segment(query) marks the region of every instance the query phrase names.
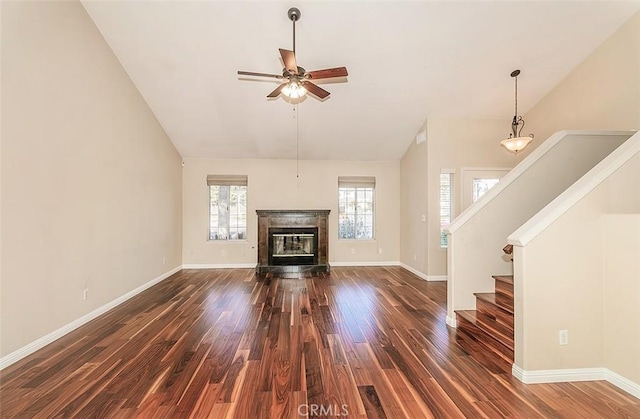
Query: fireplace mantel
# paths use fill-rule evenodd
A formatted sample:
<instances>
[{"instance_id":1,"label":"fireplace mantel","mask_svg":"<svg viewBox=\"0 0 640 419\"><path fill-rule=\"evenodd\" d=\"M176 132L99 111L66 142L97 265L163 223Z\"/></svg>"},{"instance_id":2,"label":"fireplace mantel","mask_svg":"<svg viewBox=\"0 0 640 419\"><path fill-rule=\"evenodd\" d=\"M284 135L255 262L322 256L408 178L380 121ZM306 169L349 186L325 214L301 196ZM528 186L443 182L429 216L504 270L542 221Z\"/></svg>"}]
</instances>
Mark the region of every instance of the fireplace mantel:
<instances>
[{"instance_id":1,"label":"fireplace mantel","mask_svg":"<svg viewBox=\"0 0 640 419\"><path fill-rule=\"evenodd\" d=\"M328 261L328 217L331 210L257 210L258 220L258 263L255 270L259 273L295 270L299 271L322 272L329 272L330 267ZM292 230L317 229L317 246L313 263L291 266L274 265L271 255L273 243L270 238L270 229L279 231Z\"/></svg>"}]
</instances>

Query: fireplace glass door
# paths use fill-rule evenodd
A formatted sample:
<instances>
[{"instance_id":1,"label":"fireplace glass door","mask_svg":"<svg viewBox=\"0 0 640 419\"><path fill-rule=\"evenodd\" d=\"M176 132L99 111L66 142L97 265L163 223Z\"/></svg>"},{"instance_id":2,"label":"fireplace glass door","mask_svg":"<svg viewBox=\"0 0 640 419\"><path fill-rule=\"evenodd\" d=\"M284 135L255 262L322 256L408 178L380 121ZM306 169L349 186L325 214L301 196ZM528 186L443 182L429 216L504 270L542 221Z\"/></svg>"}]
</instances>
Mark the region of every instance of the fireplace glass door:
<instances>
[{"instance_id":1,"label":"fireplace glass door","mask_svg":"<svg viewBox=\"0 0 640 419\"><path fill-rule=\"evenodd\" d=\"M278 229L270 232L270 251L271 265L303 265L307 264L311 265L316 264L317 256L317 229Z\"/></svg>"}]
</instances>

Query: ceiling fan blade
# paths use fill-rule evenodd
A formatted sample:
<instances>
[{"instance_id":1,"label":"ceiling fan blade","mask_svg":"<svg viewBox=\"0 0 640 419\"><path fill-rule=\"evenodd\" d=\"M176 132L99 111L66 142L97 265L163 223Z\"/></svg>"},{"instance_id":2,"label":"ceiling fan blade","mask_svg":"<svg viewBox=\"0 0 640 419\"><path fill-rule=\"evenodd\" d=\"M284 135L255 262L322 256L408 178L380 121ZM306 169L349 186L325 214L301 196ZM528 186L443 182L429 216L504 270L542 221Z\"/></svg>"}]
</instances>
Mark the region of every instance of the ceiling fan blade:
<instances>
[{"instance_id":1,"label":"ceiling fan blade","mask_svg":"<svg viewBox=\"0 0 640 419\"><path fill-rule=\"evenodd\" d=\"M280 95L280 94L282 90L287 84L288 83L282 83L273 91L268 95L266 96L269 98L274 98Z\"/></svg>"},{"instance_id":2,"label":"ceiling fan blade","mask_svg":"<svg viewBox=\"0 0 640 419\"><path fill-rule=\"evenodd\" d=\"M336 68L326 69L306 72L306 74L310 76L310 78L315 80L318 79L322 79L340 77L344 77L348 76L348 73L346 67L340 67Z\"/></svg>"},{"instance_id":3,"label":"ceiling fan blade","mask_svg":"<svg viewBox=\"0 0 640 419\"><path fill-rule=\"evenodd\" d=\"M268 77L281 79L284 77L281 75L270 74L264 73L251 72L243 71L238 71L238 75L254 76L263 77Z\"/></svg>"},{"instance_id":4,"label":"ceiling fan blade","mask_svg":"<svg viewBox=\"0 0 640 419\"><path fill-rule=\"evenodd\" d=\"M329 96L330 94L329 92L312 83L308 81L306 81L302 83L302 84L308 92L316 96L321 99L323 99Z\"/></svg>"},{"instance_id":5,"label":"ceiling fan blade","mask_svg":"<svg viewBox=\"0 0 640 419\"><path fill-rule=\"evenodd\" d=\"M282 58L285 66L286 70L293 74L298 74L298 68L294 52L289 50L279 49Z\"/></svg>"}]
</instances>

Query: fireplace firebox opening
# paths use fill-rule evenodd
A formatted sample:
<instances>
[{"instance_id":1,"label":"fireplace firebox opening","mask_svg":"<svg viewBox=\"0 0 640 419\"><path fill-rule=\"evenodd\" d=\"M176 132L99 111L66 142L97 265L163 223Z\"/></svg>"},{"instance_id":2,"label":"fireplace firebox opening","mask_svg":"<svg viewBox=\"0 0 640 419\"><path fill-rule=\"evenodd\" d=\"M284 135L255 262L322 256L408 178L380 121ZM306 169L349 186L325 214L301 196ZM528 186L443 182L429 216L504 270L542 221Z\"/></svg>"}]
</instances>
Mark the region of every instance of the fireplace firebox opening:
<instances>
[{"instance_id":1,"label":"fireplace firebox opening","mask_svg":"<svg viewBox=\"0 0 640 419\"><path fill-rule=\"evenodd\" d=\"M312 265L317 265L317 228L307 228L303 229L297 228L269 228L269 264L273 266Z\"/></svg>"}]
</instances>

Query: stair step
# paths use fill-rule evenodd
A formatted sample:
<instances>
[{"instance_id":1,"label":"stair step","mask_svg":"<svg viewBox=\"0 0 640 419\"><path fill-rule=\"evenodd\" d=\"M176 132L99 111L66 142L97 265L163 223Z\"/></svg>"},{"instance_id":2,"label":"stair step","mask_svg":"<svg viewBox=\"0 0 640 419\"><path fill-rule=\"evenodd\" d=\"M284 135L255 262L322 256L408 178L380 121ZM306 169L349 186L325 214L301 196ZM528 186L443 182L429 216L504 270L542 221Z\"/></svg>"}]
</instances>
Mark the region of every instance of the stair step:
<instances>
[{"instance_id":1,"label":"stair step","mask_svg":"<svg viewBox=\"0 0 640 419\"><path fill-rule=\"evenodd\" d=\"M496 319L484 313L474 310L466 311L475 317L476 325L478 327L505 346L513 351L514 345L514 335L508 328L508 327L501 323L496 321Z\"/></svg>"},{"instance_id":2,"label":"stair step","mask_svg":"<svg viewBox=\"0 0 640 419\"><path fill-rule=\"evenodd\" d=\"M493 277L495 280L495 292L504 296L512 300L513 301L514 295L513 275L494 275Z\"/></svg>"},{"instance_id":3,"label":"stair step","mask_svg":"<svg viewBox=\"0 0 640 419\"><path fill-rule=\"evenodd\" d=\"M495 280L506 283L512 285L514 284L514 279L513 275L496 275L492 276Z\"/></svg>"},{"instance_id":4,"label":"stair step","mask_svg":"<svg viewBox=\"0 0 640 419\"><path fill-rule=\"evenodd\" d=\"M513 316L514 312L513 300L505 297L499 294L493 293L474 293L477 299L485 302L494 306L512 316Z\"/></svg>"},{"instance_id":5,"label":"stair step","mask_svg":"<svg viewBox=\"0 0 640 419\"><path fill-rule=\"evenodd\" d=\"M458 327L470 335L485 347L504 359L509 362L513 362L514 356L513 334L509 336L509 333L504 326L487 316L474 310L461 310L456 312L458 321Z\"/></svg>"},{"instance_id":6,"label":"stair step","mask_svg":"<svg viewBox=\"0 0 640 419\"><path fill-rule=\"evenodd\" d=\"M458 327L455 335L456 341L462 348L465 352L472 356L475 360L486 368L492 373L497 374L511 374L512 366L513 361L506 360L502 355L498 356L491 350L481 343L462 328Z\"/></svg>"},{"instance_id":7,"label":"stair step","mask_svg":"<svg viewBox=\"0 0 640 419\"><path fill-rule=\"evenodd\" d=\"M496 294L491 293L476 293L476 306L477 312L485 314L504 326L508 335L513 336L514 332L514 316L512 311L500 305L500 303L496 304ZM497 296L498 302L501 298Z\"/></svg>"},{"instance_id":8,"label":"stair step","mask_svg":"<svg viewBox=\"0 0 640 419\"><path fill-rule=\"evenodd\" d=\"M476 343L479 349L464 348L479 361L482 362L483 359L498 360L512 365L514 357L514 352L505 346L497 342L497 341L480 329L474 324L467 321L462 317L458 315L458 323L457 334L462 335L466 335Z\"/></svg>"}]
</instances>

